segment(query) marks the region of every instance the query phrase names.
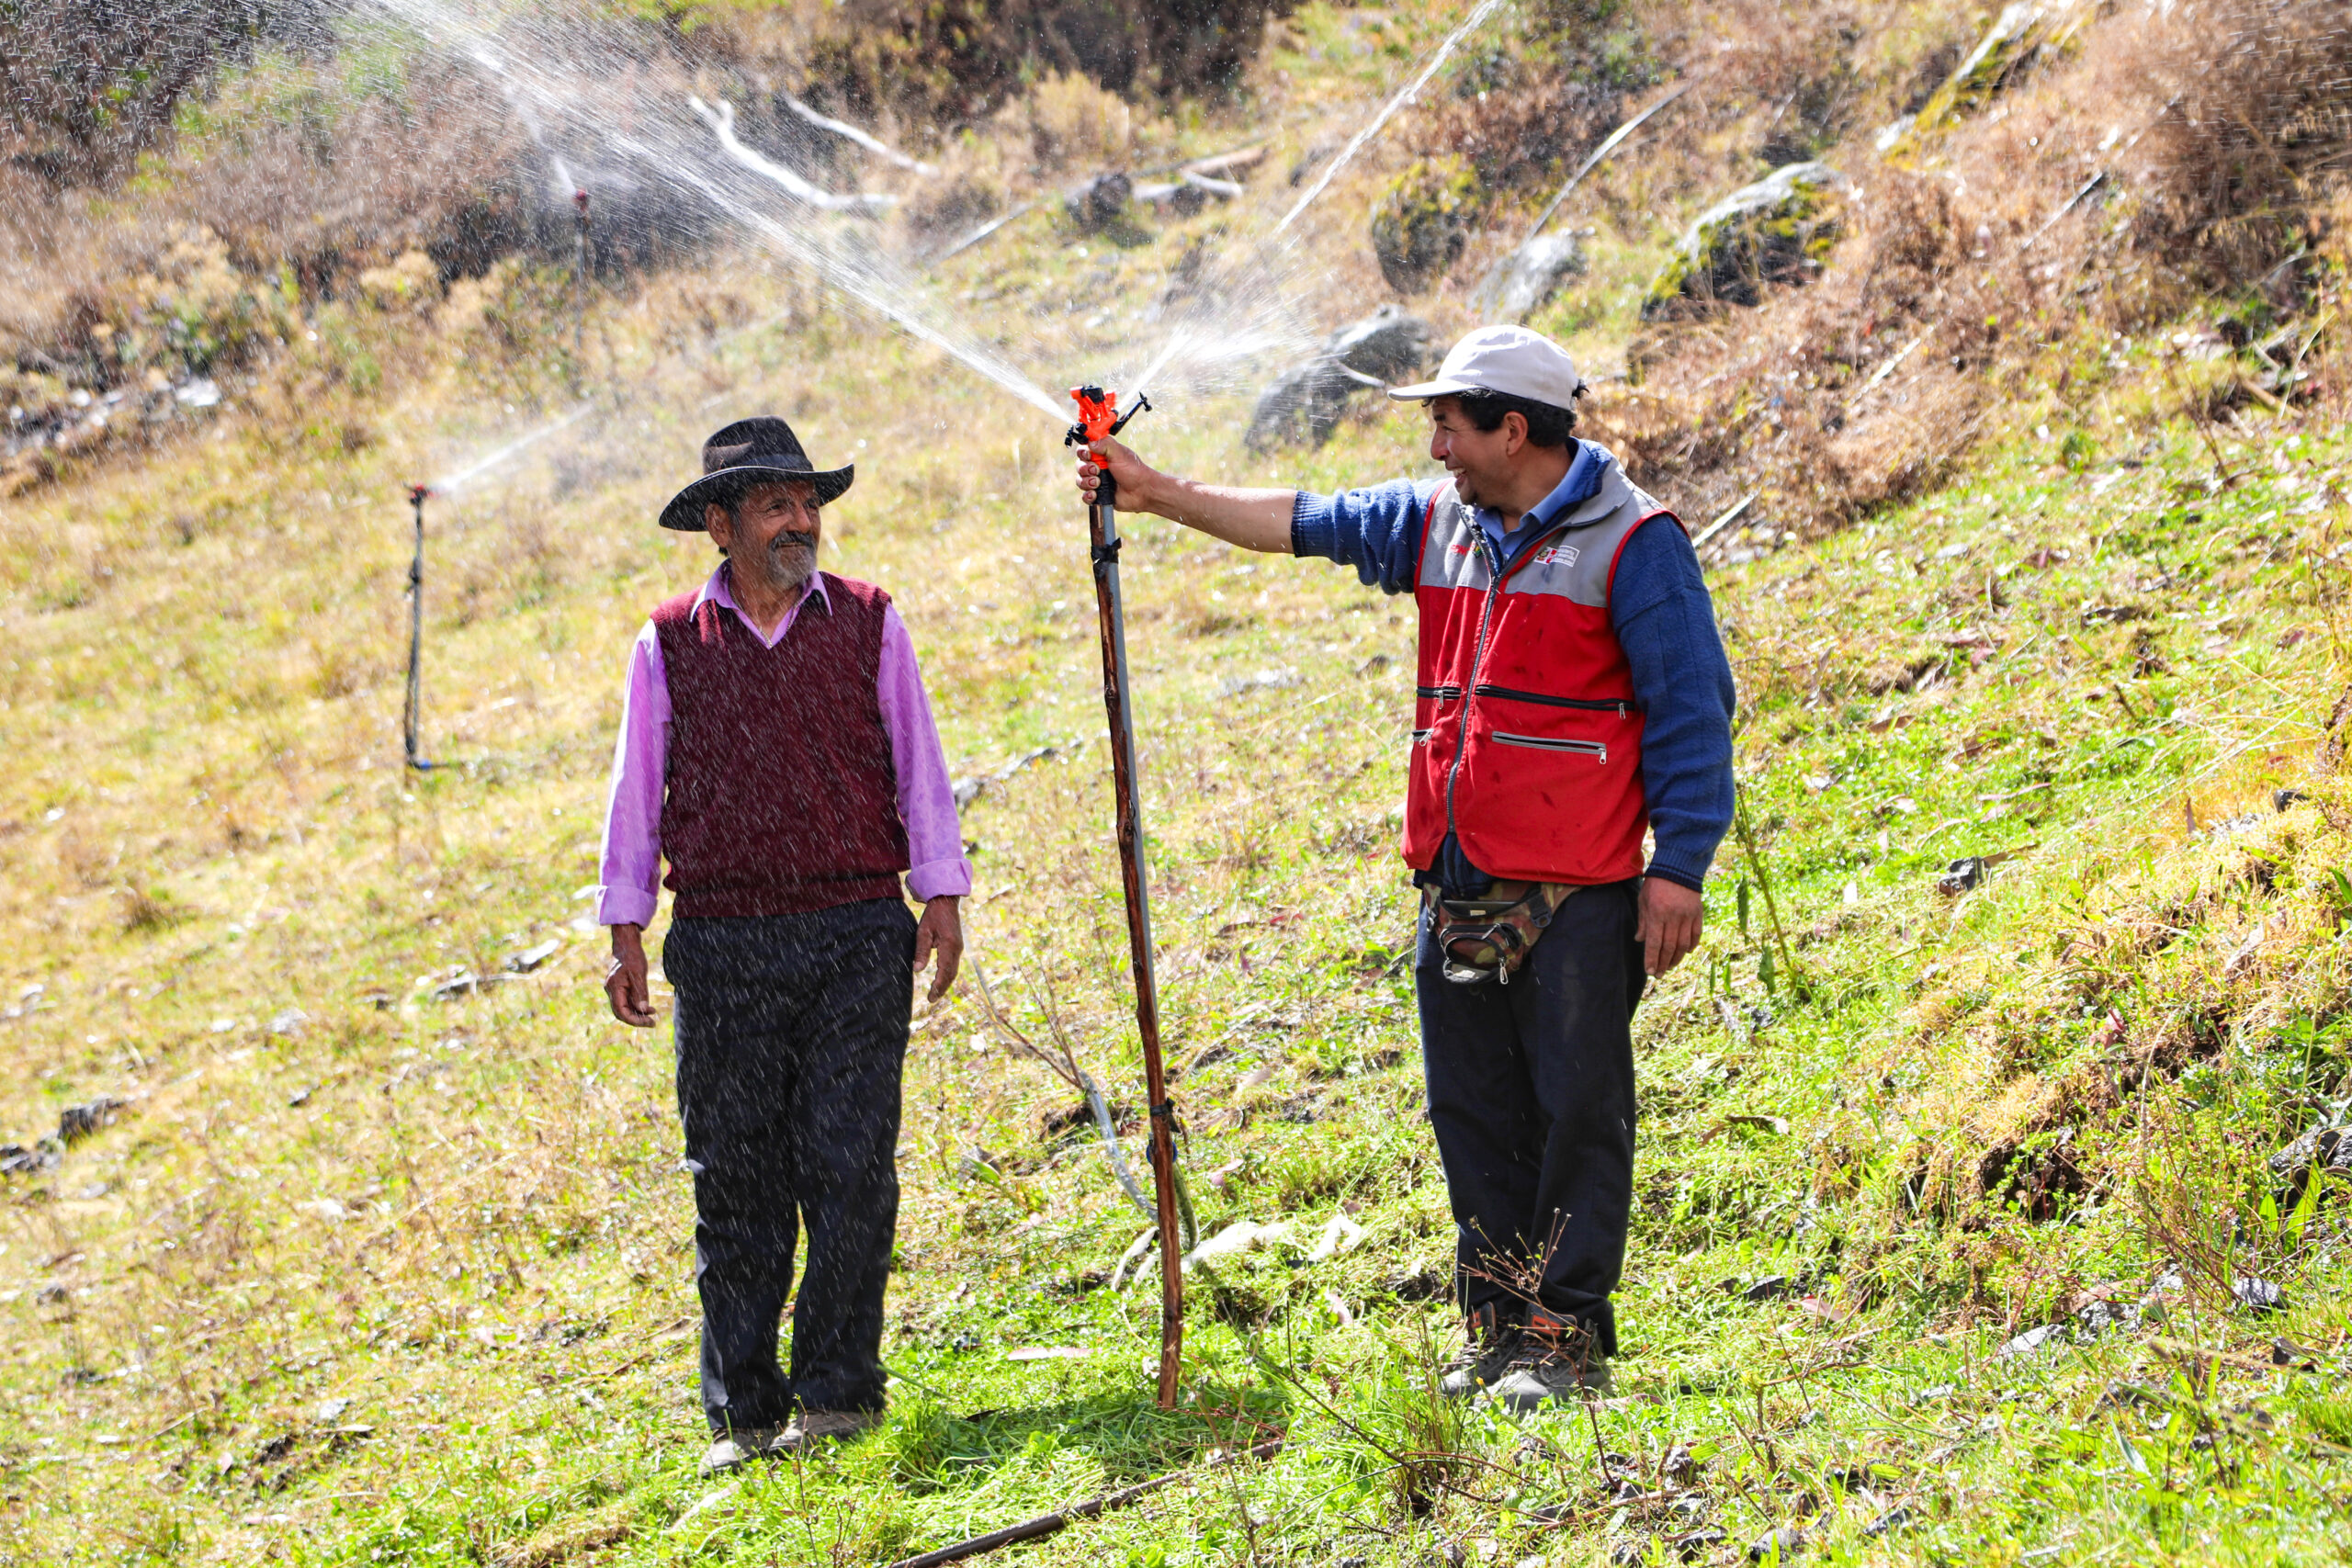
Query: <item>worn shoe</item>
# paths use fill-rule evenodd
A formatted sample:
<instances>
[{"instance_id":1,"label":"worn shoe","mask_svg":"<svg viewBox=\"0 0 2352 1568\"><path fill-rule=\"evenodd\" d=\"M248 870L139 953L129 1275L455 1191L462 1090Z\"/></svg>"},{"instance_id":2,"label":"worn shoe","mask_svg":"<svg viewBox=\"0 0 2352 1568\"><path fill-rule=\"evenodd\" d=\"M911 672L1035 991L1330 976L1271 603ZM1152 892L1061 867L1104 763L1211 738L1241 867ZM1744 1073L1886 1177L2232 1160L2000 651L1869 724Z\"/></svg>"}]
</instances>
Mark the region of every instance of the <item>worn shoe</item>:
<instances>
[{"instance_id":1,"label":"worn shoe","mask_svg":"<svg viewBox=\"0 0 2352 1568\"><path fill-rule=\"evenodd\" d=\"M716 1437L701 1461L700 1471L705 1475L717 1474L736 1469L756 1459L771 1456L782 1451L790 1427L744 1428Z\"/></svg>"},{"instance_id":2,"label":"worn shoe","mask_svg":"<svg viewBox=\"0 0 2352 1568\"><path fill-rule=\"evenodd\" d=\"M885 1419L881 1412L803 1410L778 1438L774 1452L792 1452L809 1448L820 1442L845 1439L878 1427Z\"/></svg>"},{"instance_id":3,"label":"worn shoe","mask_svg":"<svg viewBox=\"0 0 2352 1568\"><path fill-rule=\"evenodd\" d=\"M1490 1303L1467 1316L1464 1346L1451 1361L1438 1385L1439 1395L1451 1401L1469 1398L1496 1384L1518 1350L1521 1330L1517 1325L1498 1322L1496 1307Z\"/></svg>"},{"instance_id":4,"label":"worn shoe","mask_svg":"<svg viewBox=\"0 0 2352 1568\"><path fill-rule=\"evenodd\" d=\"M1573 1404L1588 1397L1608 1397L1612 1382L1608 1358L1598 1350L1589 1329L1578 1322L1538 1312L1521 1336L1513 1354L1490 1390L1490 1398L1514 1414L1529 1414L1552 1404Z\"/></svg>"}]
</instances>

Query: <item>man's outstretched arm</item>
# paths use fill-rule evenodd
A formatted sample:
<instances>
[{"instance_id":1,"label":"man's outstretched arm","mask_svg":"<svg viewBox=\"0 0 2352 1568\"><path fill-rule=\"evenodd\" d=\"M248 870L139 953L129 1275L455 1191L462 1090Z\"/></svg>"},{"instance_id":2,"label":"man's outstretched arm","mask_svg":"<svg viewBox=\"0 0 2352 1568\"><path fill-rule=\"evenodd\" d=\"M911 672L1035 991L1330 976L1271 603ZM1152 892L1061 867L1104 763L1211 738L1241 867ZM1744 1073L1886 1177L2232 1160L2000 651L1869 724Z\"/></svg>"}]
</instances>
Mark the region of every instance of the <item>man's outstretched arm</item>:
<instances>
[{"instance_id":1,"label":"man's outstretched arm","mask_svg":"<svg viewBox=\"0 0 2352 1568\"><path fill-rule=\"evenodd\" d=\"M1297 492L1294 490L1251 489L1208 485L1157 471L1117 440L1106 438L1079 455L1078 489L1090 506L1095 499L1098 478L1106 468L1115 483L1118 509L1163 516L1241 547L1264 553L1292 553L1292 519Z\"/></svg>"},{"instance_id":2,"label":"man's outstretched arm","mask_svg":"<svg viewBox=\"0 0 2352 1568\"><path fill-rule=\"evenodd\" d=\"M1091 504L1102 465L1107 465L1117 483L1120 510L1154 513L1248 549L1330 559L1356 570L1363 582L1394 594L1414 588L1432 485L1400 479L1327 496L1295 490L1259 490L1204 485L1157 472L1115 440L1100 442L1100 465L1085 451L1080 457L1079 489Z\"/></svg>"}]
</instances>

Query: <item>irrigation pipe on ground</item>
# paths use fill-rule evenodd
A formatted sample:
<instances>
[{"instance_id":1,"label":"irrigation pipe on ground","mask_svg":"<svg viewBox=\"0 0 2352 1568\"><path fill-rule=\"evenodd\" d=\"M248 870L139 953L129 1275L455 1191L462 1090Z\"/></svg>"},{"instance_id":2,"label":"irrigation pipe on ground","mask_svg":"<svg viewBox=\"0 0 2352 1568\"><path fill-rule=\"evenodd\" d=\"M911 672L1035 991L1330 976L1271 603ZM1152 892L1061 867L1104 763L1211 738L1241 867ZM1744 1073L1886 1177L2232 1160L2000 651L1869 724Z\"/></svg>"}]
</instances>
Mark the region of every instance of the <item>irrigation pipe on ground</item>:
<instances>
[{"instance_id":1,"label":"irrigation pipe on ground","mask_svg":"<svg viewBox=\"0 0 2352 1568\"><path fill-rule=\"evenodd\" d=\"M1066 1508L945 1547L891 1563L888 1568L933 1568L995 1551L1005 1547L1056 1533L1070 1523L1128 1506L1157 1491L1242 1459L1262 1460L1272 1458L1283 1449L1285 1440L1277 1437L1243 1451L1219 1454L1196 1470L1173 1472L1077 1503Z\"/></svg>"}]
</instances>

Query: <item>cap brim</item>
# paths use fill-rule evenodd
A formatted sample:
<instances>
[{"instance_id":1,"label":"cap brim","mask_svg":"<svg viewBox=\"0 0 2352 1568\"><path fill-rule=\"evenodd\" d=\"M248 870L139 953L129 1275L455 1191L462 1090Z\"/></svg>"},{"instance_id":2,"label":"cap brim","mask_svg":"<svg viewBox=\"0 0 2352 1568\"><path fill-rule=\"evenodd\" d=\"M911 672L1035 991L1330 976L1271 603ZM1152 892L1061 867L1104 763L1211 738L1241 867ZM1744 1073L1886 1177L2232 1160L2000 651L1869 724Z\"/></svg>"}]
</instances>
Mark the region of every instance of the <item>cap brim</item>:
<instances>
[{"instance_id":1,"label":"cap brim","mask_svg":"<svg viewBox=\"0 0 2352 1568\"><path fill-rule=\"evenodd\" d=\"M1430 381L1387 389L1386 394L1391 400L1419 400L1479 389L1467 383L1443 379Z\"/></svg>"},{"instance_id":2,"label":"cap brim","mask_svg":"<svg viewBox=\"0 0 2352 1568\"><path fill-rule=\"evenodd\" d=\"M704 510L708 503L720 502L752 484L789 480L813 481L818 505L829 504L853 486L854 464L830 470L788 469L763 465L748 465L714 471L687 485L663 507L659 521L662 527L678 531L705 531Z\"/></svg>"}]
</instances>

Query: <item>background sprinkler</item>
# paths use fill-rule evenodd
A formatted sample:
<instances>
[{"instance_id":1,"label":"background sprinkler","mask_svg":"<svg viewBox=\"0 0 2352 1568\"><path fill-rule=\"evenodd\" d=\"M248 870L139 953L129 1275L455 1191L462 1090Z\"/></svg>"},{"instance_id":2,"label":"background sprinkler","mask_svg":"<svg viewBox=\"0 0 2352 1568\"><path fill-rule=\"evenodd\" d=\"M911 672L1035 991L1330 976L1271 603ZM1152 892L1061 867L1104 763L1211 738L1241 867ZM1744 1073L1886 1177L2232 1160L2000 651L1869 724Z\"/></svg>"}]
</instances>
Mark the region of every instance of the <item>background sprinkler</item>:
<instances>
[{"instance_id":1,"label":"background sprinkler","mask_svg":"<svg viewBox=\"0 0 2352 1568\"><path fill-rule=\"evenodd\" d=\"M1182 1250L1178 1243L1178 1206L1172 1136L1173 1109L1167 1097L1160 1043L1133 730L1121 592L1116 560L1121 543L1115 524L1115 488L1108 472L1102 471L1089 514L1116 801L1116 832L1125 888L1139 1038L1145 1063L1162 1282L1161 1350L1157 1401L1163 1410L1175 1407L1182 1325ZM1134 415L1152 406L1141 396L1125 416L1116 409L1116 394L1092 385L1071 389L1080 418L1065 435L1065 446L1088 446L1118 434Z\"/></svg>"},{"instance_id":2,"label":"background sprinkler","mask_svg":"<svg viewBox=\"0 0 2352 1568\"><path fill-rule=\"evenodd\" d=\"M420 754L421 690L422 601L424 541L424 502L433 492L428 485L412 485L408 491L414 519L414 550L408 580L412 604L412 636L409 652L402 727L405 763L408 768L421 772L433 770L436 764Z\"/></svg>"},{"instance_id":3,"label":"background sprinkler","mask_svg":"<svg viewBox=\"0 0 2352 1568\"><path fill-rule=\"evenodd\" d=\"M590 195L584 187L575 189L572 199L576 211L575 282L574 299L575 318L574 372L575 391L584 378L584 316L590 254Z\"/></svg>"}]
</instances>

